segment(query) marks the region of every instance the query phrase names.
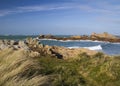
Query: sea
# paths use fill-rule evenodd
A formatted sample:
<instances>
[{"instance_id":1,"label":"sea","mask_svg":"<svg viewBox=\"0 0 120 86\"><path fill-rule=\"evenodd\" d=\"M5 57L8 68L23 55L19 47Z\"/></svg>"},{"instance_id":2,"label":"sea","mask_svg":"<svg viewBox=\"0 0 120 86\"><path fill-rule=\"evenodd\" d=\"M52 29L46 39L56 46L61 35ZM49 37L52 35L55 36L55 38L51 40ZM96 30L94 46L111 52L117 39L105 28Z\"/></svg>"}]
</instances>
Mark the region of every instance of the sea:
<instances>
[{"instance_id":1,"label":"sea","mask_svg":"<svg viewBox=\"0 0 120 86\"><path fill-rule=\"evenodd\" d=\"M40 39L39 42L45 45L56 46L61 46L66 47L71 49L74 48L87 48L87 49L99 51L109 55L120 55L120 43L114 43L99 41L95 40L97 41L85 40L69 40L65 41L61 40L45 39ZM39 36L37 35L0 35L0 39L16 40L24 40L29 37L36 38ZM57 35L55 36L62 37L68 37L71 35Z\"/></svg>"}]
</instances>

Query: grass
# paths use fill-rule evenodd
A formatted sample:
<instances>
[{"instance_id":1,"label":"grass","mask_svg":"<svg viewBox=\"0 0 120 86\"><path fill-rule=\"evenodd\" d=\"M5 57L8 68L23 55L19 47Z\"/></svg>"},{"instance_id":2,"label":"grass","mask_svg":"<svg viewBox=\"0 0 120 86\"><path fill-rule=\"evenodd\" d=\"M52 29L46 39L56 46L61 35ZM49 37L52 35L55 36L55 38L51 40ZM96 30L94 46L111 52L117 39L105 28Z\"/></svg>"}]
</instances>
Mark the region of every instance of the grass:
<instances>
[{"instance_id":1,"label":"grass","mask_svg":"<svg viewBox=\"0 0 120 86\"><path fill-rule=\"evenodd\" d=\"M103 55L105 54L99 53L95 54L94 56L90 56L85 53L80 54L76 59L70 60L64 60L55 58L48 55L43 55L37 56L37 57L33 55L33 56L29 54L32 54L32 52L23 50L19 50L8 49L1 51L0 52L0 86L119 86L120 82L120 56L113 56L115 57L107 56Z\"/></svg>"},{"instance_id":2,"label":"grass","mask_svg":"<svg viewBox=\"0 0 120 86\"><path fill-rule=\"evenodd\" d=\"M33 58L28 57L28 54L30 54L29 52L22 50L15 51L12 49L6 49L8 50L4 50L0 52L0 86L38 86L44 84L46 84L48 77L46 76L41 76L39 70L40 72L41 68L38 64L37 61L33 60Z\"/></svg>"},{"instance_id":3,"label":"grass","mask_svg":"<svg viewBox=\"0 0 120 86\"><path fill-rule=\"evenodd\" d=\"M55 75L53 82L53 86L119 86L120 82L120 77L119 79L120 73L119 74L120 68L120 61L119 57L115 57L105 56L101 53L97 53L97 54L91 57L87 55L85 54L87 53L84 53L80 55L79 54L78 59L74 60L67 61L63 60L61 60L54 58L50 58L49 56L45 58L44 57L39 59L41 67L43 65L42 74L47 75Z\"/></svg>"}]
</instances>

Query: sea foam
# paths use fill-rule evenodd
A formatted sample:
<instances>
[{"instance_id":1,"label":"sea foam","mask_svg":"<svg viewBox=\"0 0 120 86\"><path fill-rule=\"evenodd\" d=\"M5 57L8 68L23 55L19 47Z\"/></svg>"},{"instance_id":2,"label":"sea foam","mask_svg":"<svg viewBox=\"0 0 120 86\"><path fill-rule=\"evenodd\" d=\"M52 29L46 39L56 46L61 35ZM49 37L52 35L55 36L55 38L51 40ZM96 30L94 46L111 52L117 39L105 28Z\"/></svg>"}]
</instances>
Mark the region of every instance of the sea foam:
<instances>
[{"instance_id":1,"label":"sea foam","mask_svg":"<svg viewBox=\"0 0 120 86\"><path fill-rule=\"evenodd\" d=\"M91 50L102 50L102 49L101 45L99 45L95 46L85 47L74 46L70 47L68 47L69 49L78 48L85 48Z\"/></svg>"},{"instance_id":2,"label":"sea foam","mask_svg":"<svg viewBox=\"0 0 120 86\"><path fill-rule=\"evenodd\" d=\"M91 50L102 50L102 49L101 45L99 45L95 46L85 47L83 47L88 49Z\"/></svg>"}]
</instances>

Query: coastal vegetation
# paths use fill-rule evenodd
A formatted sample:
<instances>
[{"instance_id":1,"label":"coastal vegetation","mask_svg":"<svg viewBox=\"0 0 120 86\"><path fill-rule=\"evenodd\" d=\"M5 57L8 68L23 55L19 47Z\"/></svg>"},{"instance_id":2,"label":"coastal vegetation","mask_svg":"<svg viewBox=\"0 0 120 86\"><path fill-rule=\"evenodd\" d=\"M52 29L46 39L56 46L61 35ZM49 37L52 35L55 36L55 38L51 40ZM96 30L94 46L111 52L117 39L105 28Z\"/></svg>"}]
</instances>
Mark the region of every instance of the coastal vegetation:
<instances>
[{"instance_id":1,"label":"coastal vegetation","mask_svg":"<svg viewBox=\"0 0 120 86\"><path fill-rule=\"evenodd\" d=\"M36 56L31 55L30 57L31 52L30 51L20 50L9 49L5 49L5 50L0 51L0 86L119 86L120 82L120 57L118 56L106 56L101 53L97 53L93 56L90 56L85 53L80 54L77 58L69 60L67 60L59 59L53 56L45 55Z\"/></svg>"}]
</instances>

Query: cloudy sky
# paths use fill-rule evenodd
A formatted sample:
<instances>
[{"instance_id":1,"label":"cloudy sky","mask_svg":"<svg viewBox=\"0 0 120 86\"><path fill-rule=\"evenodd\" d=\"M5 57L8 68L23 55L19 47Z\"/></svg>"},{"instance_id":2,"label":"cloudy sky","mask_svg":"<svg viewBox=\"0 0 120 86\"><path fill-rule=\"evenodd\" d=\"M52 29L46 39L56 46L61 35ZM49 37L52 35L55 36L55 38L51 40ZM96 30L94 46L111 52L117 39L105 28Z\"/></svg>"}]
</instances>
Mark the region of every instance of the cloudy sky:
<instances>
[{"instance_id":1,"label":"cloudy sky","mask_svg":"<svg viewBox=\"0 0 120 86\"><path fill-rule=\"evenodd\" d=\"M120 35L120 0L0 0L0 34L15 34L19 35L24 34L30 34L34 35L39 34L52 34L67 35L89 34L93 32L100 32L98 33L104 32L108 32L116 35Z\"/></svg>"}]
</instances>

